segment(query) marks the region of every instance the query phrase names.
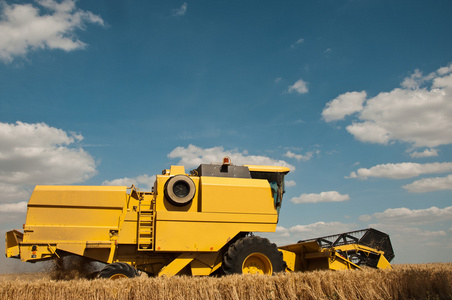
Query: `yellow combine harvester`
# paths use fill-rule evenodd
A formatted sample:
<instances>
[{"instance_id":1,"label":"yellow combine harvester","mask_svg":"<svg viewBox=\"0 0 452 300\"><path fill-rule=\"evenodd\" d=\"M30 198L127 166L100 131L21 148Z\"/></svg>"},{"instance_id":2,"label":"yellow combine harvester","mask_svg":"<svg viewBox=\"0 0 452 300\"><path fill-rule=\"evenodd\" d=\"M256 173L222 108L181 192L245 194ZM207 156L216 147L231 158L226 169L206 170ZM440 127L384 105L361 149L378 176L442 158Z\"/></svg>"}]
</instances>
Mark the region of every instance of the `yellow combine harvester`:
<instances>
[{"instance_id":1,"label":"yellow combine harvester","mask_svg":"<svg viewBox=\"0 0 452 300\"><path fill-rule=\"evenodd\" d=\"M283 271L300 271L322 269L358 269L364 265L385 269L391 268L390 261L394 257L388 235L372 229L296 243L278 248L267 239L252 235L253 232L275 232L284 190L284 177L290 170L284 167L250 165L234 166L226 156L222 164L202 164L188 175L183 166L172 166L157 176L152 192L142 192L134 187L118 186L37 186L29 200L26 221L23 232L16 230L6 232L6 256L20 259L26 262L35 262L57 258L72 254L108 264L97 275L102 278L135 277L139 270L155 276L184 274L199 275L245 273L271 274Z\"/></svg>"}]
</instances>

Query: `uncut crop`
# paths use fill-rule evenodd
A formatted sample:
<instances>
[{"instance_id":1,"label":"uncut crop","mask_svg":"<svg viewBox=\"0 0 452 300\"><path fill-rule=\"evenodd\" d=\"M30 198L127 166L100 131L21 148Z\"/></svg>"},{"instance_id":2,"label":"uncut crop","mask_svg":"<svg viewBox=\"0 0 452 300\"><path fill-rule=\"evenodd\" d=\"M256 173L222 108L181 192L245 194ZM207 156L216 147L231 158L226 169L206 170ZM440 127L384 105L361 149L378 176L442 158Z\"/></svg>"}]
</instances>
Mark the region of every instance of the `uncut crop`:
<instances>
[{"instance_id":1,"label":"uncut crop","mask_svg":"<svg viewBox=\"0 0 452 300\"><path fill-rule=\"evenodd\" d=\"M83 279L65 280L53 280L49 277L35 280L10 280L0 281L0 299L452 299L452 263L446 264L396 265L394 270L379 270L371 269L348 271L318 271L302 273L283 273L272 276L246 275L234 275L217 278L211 277L195 277L177 276L169 278L149 278L145 275L134 279L122 279L114 281L102 279L90 280Z\"/></svg>"}]
</instances>

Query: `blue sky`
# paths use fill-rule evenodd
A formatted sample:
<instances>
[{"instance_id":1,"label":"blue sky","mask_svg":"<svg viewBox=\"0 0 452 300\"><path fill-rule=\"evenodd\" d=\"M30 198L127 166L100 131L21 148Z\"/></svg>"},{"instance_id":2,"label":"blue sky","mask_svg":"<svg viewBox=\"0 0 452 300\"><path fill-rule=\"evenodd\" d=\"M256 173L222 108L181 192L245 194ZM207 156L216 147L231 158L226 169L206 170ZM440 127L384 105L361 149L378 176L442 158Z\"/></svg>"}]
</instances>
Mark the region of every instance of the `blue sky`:
<instances>
[{"instance_id":1,"label":"blue sky","mask_svg":"<svg viewBox=\"0 0 452 300\"><path fill-rule=\"evenodd\" d=\"M190 1L40 1L0 1L0 231L22 227L28 198L36 184L136 184L146 191L152 184L153 176L173 164L183 164L189 170L201 163L219 162L224 155L230 155L234 164L271 164L291 167L277 232L266 236L281 245L309 238L365 228L370 226L390 234L395 250L395 263L416 263L452 260L452 36L451 1Z\"/></svg>"}]
</instances>

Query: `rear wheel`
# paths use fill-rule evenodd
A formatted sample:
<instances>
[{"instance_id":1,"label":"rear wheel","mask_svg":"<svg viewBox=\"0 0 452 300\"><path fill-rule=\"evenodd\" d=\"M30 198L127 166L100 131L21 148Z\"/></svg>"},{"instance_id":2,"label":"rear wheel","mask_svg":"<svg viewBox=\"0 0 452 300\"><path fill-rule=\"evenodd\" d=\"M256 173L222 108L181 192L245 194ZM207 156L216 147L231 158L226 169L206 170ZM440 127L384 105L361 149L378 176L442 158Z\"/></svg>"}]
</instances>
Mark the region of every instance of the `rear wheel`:
<instances>
[{"instance_id":1,"label":"rear wheel","mask_svg":"<svg viewBox=\"0 0 452 300\"><path fill-rule=\"evenodd\" d=\"M278 251L276 245L267 239L256 236L249 236L240 239L229 247L224 256L222 269L223 268L225 274L261 274L270 275L279 272L284 271L286 267L286 263L284 262L282 252Z\"/></svg>"},{"instance_id":2,"label":"rear wheel","mask_svg":"<svg viewBox=\"0 0 452 300\"><path fill-rule=\"evenodd\" d=\"M126 263L116 262L117 263L113 263L106 266L99 272L97 276L100 278L112 279L114 280L122 278L132 278L138 276L138 272L135 268L130 265Z\"/></svg>"}]
</instances>

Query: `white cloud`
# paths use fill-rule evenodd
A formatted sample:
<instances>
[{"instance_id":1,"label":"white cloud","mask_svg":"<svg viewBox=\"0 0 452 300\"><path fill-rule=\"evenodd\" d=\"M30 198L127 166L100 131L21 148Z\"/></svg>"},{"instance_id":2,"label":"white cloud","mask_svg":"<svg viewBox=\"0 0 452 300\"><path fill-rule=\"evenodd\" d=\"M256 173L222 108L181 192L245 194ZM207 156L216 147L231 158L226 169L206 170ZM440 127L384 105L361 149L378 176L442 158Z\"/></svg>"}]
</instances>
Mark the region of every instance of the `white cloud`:
<instances>
[{"instance_id":1,"label":"white cloud","mask_svg":"<svg viewBox=\"0 0 452 300\"><path fill-rule=\"evenodd\" d=\"M51 127L44 123L30 124L19 122L14 124L0 123L0 212L4 213L8 210L17 214L23 208L30 195L35 184L69 184L83 182L96 174L96 165L92 156L77 145L84 138L79 134L69 133L57 128ZM8 216L9 221L13 216ZM7 221L2 217L2 222Z\"/></svg>"},{"instance_id":2,"label":"white cloud","mask_svg":"<svg viewBox=\"0 0 452 300\"><path fill-rule=\"evenodd\" d=\"M41 183L54 184L73 183L82 182L93 176L96 172L96 167L93 158L81 148L77 146L77 142L81 141L83 136L72 133L68 133L60 129L51 127L44 123L30 124L19 122L15 124L0 123L0 182L15 184L37 184Z\"/></svg>"},{"instance_id":3,"label":"white cloud","mask_svg":"<svg viewBox=\"0 0 452 300\"><path fill-rule=\"evenodd\" d=\"M317 222L312 224L302 225L297 225L287 228L281 226L277 226L275 233L259 233L259 235L269 238L273 242L280 246L289 244L293 244L300 240L312 239L315 238L332 235L350 231L357 229L357 225L353 223L331 222Z\"/></svg>"},{"instance_id":4,"label":"white cloud","mask_svg":"<svg viewBox=\"0 0 452 300\"><path fill-rule=\"evenodd\" d=\"M342 100L347 99L355 92L342 94L330 102L328 107L323 111L322 115L326 121L338 120L351 113L359 111L358 118L353 120L352 124L346 127L347 131L360 141L374 143L387 144L391 141L401 141L409 143L416 147L433 147L452 143L452 66L441 68L425 77L418 69L401 83L401 87L388 92L381 92L376 96L365 101L361 111L359 105L359 96L354 105L350 105L349 101Z\"/></svg>"},{"instance_id":5,"label":"white cloud","mask_svg":"<svg viewBox=\"0 0 452 300\"><path fill-rule=\"evenodd\" d=\"M290 93L296 92L299 94L304 94L308 92L307 84L308 83L301 79L300 79L297 81L292 85L288 87L287 92Z\"/></svg>"},{"instance_id":6,"label":"white cloud","mask_svg":"<svg viewBox=\"0 0 452 300\"><path fill-rule=\"evenodd\" d=\"M266 165L288 167L292 171L296 170L294 166L282 160L277 160L269 157L256 155L248 155L247 151L240 152L237 150L226 150L222 147L202 148L190 144L187 148L182 147L178 147L172 150L168 155L169 158L180 158L178 165L182 165L188 168L196 167L203 163L222 162L223 157L228 156L231 158L233 164L238 165Z\"/></svg>"},{"instance_id":7,"label":"white cloud","mask_svg":"<svg viewBox=\"0 0 452 300\"><path fill-rule=\"evenodd\" d=\"M29 187L23 186L18 184L14 184L2 182L0 182L0 202L13 202L22 200L26 199L30 196L32 187ZM4 199L6 200L1 200Z\"/></svg>"},{"instance_id":8,"label":"white cloud","mask_svg":"<svg viewBox=\"0 0 452 300\"><path fill-rule=\"evenodd\" d=\"M452 163L448 162L442 163L429 163L423 164L407 162L403 163L392 164L392 163L377 165L368 169L364 168L359 168L356 172L352 172L348 178L355 178L366 179L370 177L384 178L399 179L403 179L410 178L425 174L443 173L452 172Z\"/></svg>"},{"instance_id":9,"label":"white cloud","mask_svg":"<svg viewBox=\"0 0 452 300\"><path fill-rule=\"evenodd\" d=\"M325 121L329 122L343 119L345 116L353 114L353 113L362 111L364 102L367 96L366 91L360 92L348 92L339 96L326 104L326 106L322 112L322 116Z\"/></svg>"},{"instance_id":10,"label":"white cloud","mask_svg":"<svg viewBox=\"0 0 452 300\"><path fill-rule=\"evenodd\" d=\"M290 158L294 158L298 161L306 161L310 160L313 156L313 152L307 152L305 155L301 154L296 154L290 151L286 151L288 152L284 154L284 156Z\"/></svg>"},{"instance_id":11,"label":"white cloud","mask_svg":"<svg viewBox=\"0 0 452 300\"><path fill-rule=\"evenodd\" d=\"M370 215L361 215L360 217L359 215L359 220L362 222L368 222L372 220L372 216Z\"/></svg>"},{"instance_id":12,"label":"white cloud","mask_svg":"<svg viewBox=\"0 0 452 300\"><path fill-rule=\"evenodd\" d=\"M426 82L433 79L436 75L434 72L430 74L427 76L423 76L421 71L417 68L412 75L404 79L404 80L401 84L402 87L412 89L416 89Z\"/></svg>"},{"instance_id":13,"label":"white cloud","mask_svg":"<svg viewBox=\"0 0 452 300\"><path fill-rule=\"evenodd\" d=\"M187 4L185 1L181 6L180 8L174 9L173 8L173 12L172 15L175 16L182 16L186 14L187 8Z\"/></svg>"},{"instance_id":14,"label":"white cloud","mask_svg":"<svg viewBox=\"0 0 452 300\"><path fill-rule=\"evenodd\" d=\"M19 212L21 213L25 213L27 208L27 202L25 201L21 201L23 202L15 203L0 204L0 213L15 213Z\"/></svg>"},{"instance_id":15,"label":"white cloud","mask_svg":"<svg viewBox=\"0 0 452 300\"><path fill-rule=\"evenodd\" d=\"M303 43L305 41L303 40L305 39L302 38L298 39L295 43L294 42L291 46L292 49L296 47L298 45Z\"/></svg>"},{"instance_id":16,"label":"white cloud","mask_svg":"<svg viewBox=\"0 0 452 300\"><path fill-rule=\"evenodd\" d=\"M413 183L402 186L409 192L416 193L420 193L436 191L443 190L452 190L452 174L445 177L426 178L415 181Z\"/></svg>"},{"instance_id":17,"label":"white cloud","mask_svg":"<svg viewBox=\"0 0 452 300\"><path fill-rule=\"evenodd\" d=\"M284 184L287 188L296 186L296 182L292 180L288 180L284 182L286 183Z\"/></svg>"},{"instance_id":18,"label":"white cloud","mask_svg":"<svg viewBox=\"0 0 452 300\"><path fill-rule=\"evenodd\" d=\"M2 8L0 19L0 60L6 63L12 62L15 56L25 57L30 51L35 51L39 49L60 49L66 51L70 51L84 48L87 45L76 37L75 31L85 29L87 23L96 23L103 26L104 24L102 18L90 12L78 9L75 5L75 0L66 0L60 3L52 0L36 0L35 2L41 7L38 8L31 4L7 4L2 2L0 7ZM46 11L42 15L40 11Z\"/></svg>"},{"instance_id":19,"label":"white cloud","mask_svg":"<svg viewBox=\"0 0 452 300\"><path fill-rule=\"evenodd\" d=\"M288 229L281 226L277 226L275 232L277 234L283 237L289 237L290 235L290 234Z\"/></svg>"},{"instance_id":20,"label":"white cloud","mask_svg":"<svg viewBox=\"0 0 452 300\"><path fill-rule=\"evenodd\" d=\"M305 225L297 225L289 228L289 232L294 233L302 233L306 239L314 238L336 234L349 231L354 229L356 224L349 224L338 222L316 222L316 223Z\"/></svg>"},{"instance_id":21,"label":"white cloud","mask_svg":"<svg viewBox=\"0 0 452 300\"><path fill-rule=\"evenodd\" d=\"M377 219L380 223L384 223L390 225L402 224L409 225L431 224L444 221L448 221L452 220L452 206L446 207L442 209L434 206L426 209L411 209L403 207L401 208L386 209L386 210L380 213L376 213L372 214L372 217Z\"/></svg>"},{"instance_id":22,"label":"white cloud","mask_svg":"<svg viewBox=\"0 0 452 300\"><path fill-rule=\"evenodd\" d=\"M410 153L410 156L413 158L419 158L430 157L434 157L438 156L438 150L431 148L433 149L427 149L422 152L414 152Z\"/></svg>"},{"instance_id":23,"label":"white cloud","mask_svg":"<svg viewBox=\"0 0 452 300\"><path fill-rule=\"evenodd\" d=\"M406 243L405 247L409 249L416 248L418 253L421 252L420 248L425 245L437 245L439 244L444 245L444 242L433 241L436 238L447 237L447 232L444 230L428 230L416 227L402 226L399 224L393 224L381 223L379 224L371 224L370 227L377 227L381 230L387 232L385 233L390 233L391 238L394 243ZM408 245L413 244L410 246Z\"/></svg>"},{"instance_id":24,"label":"white cloud","mask_svg":"<svg viewBox=\"0 0 452 300\"><path fill-rule=\"evenodd\" d=\"M374 143L387 144L390 140L390 132L383 128L372 122L363 122L361 123L354 123L346 127L347 131L356 137L363 142L369 142Z\"/></svg>"},{"instance_id":25,"label":"white cloud","mask_svg":"<svg viewBox=\"0 0 452 300\"><path fill-rule=\"evenodd\" d=\"M304 40L305 39L301 38L297 40L295 44L300 44L304 42Z\"/></svg>"},{"instance_id":26,"label":"white cloud","mask_svg":"<svg viewBox=\"0 0 452 300\"><path fill-rule=\"evenodd\" d=\"M107 180L102 183L102 185L113 186L126 186L130 187L133 185L140 189L147 190L151 190L153 186L156 176L154 175L150 176L146 174L144 174L131 178L125 177L123 178L111 180Z\"/></svg>"},{"instance_id":27,"label":"white cloud","mask_svg":"<svg viewBox=\"0 0 452 300\"><path fill-rule=\"evenodd\" d=\"M452 73L452 63L450 64L449 65L445 67L441 67L441 68L437 70L437 73L440 75L444 75L450 73Z\"/></svg>"},{"instance_id":28,"label":"white cloud","mask_svg":"<svg viewBox=\"0 0 452 300\"><path fill-rule=\"evenodd\" d=\"M342 195L336 191L329 191L327 192L322 192L318 194L313 193L309 194L302 194L298 197L293 197L290 201L297 204L304 203L309 203L330 202L339 202L346 201L350 199L349 195Z\"/></svg>"}]
</instances>

